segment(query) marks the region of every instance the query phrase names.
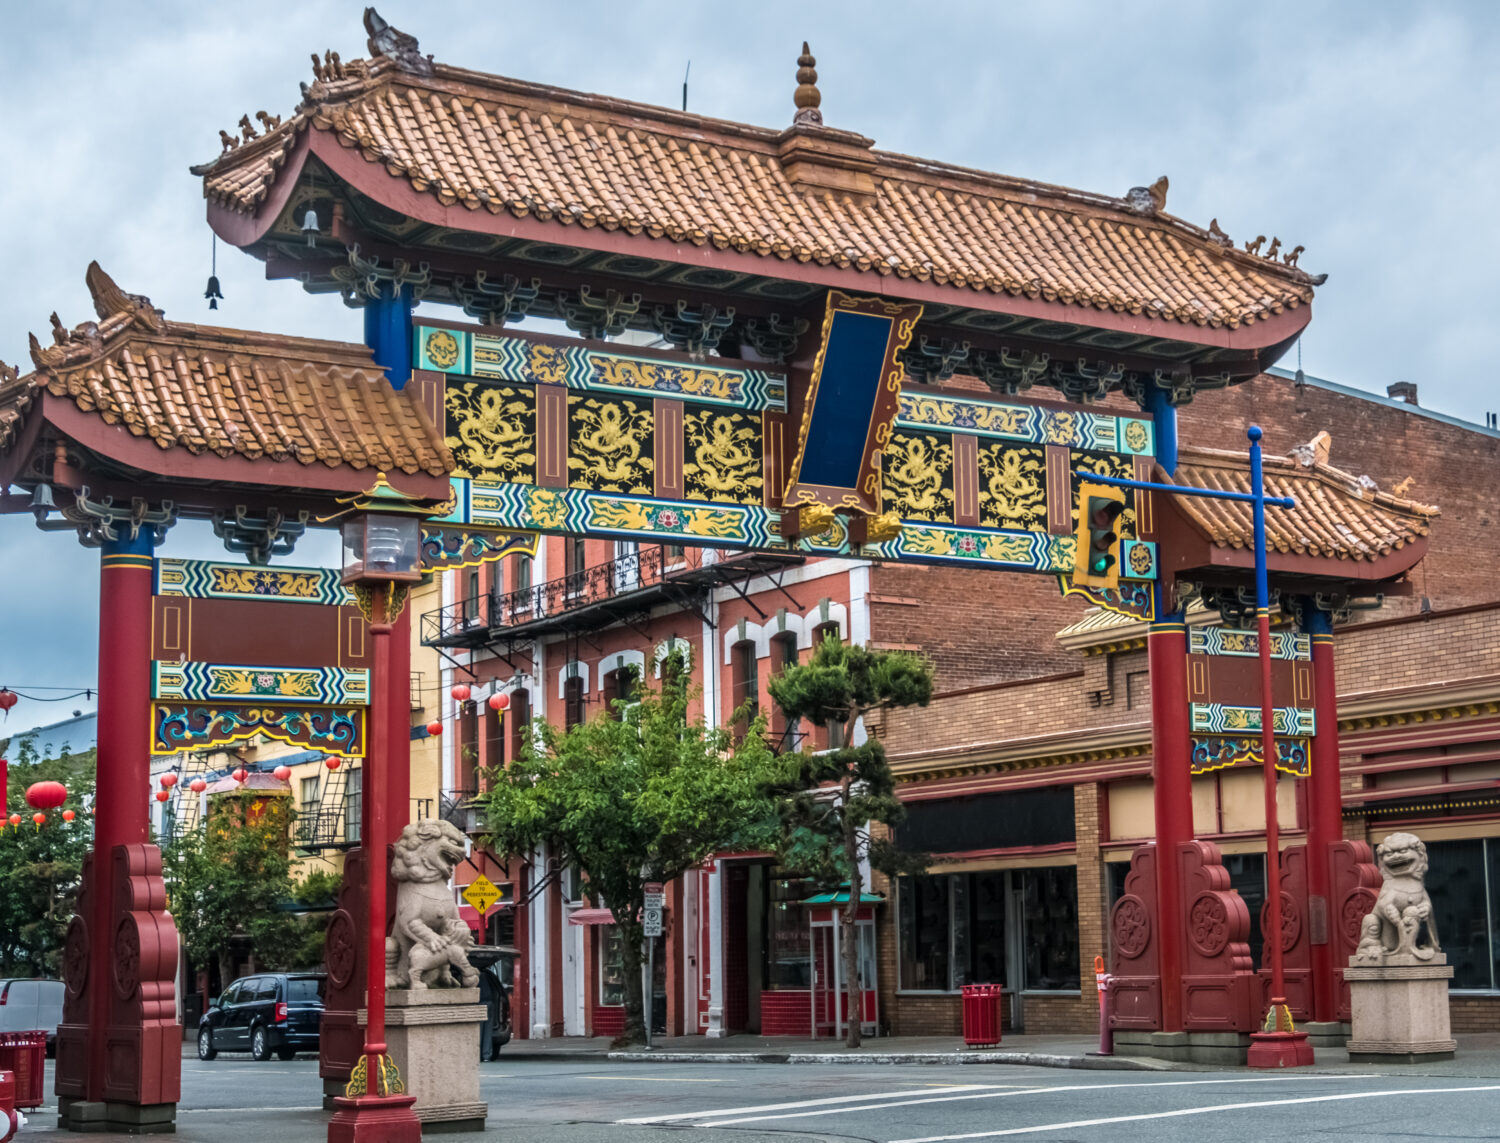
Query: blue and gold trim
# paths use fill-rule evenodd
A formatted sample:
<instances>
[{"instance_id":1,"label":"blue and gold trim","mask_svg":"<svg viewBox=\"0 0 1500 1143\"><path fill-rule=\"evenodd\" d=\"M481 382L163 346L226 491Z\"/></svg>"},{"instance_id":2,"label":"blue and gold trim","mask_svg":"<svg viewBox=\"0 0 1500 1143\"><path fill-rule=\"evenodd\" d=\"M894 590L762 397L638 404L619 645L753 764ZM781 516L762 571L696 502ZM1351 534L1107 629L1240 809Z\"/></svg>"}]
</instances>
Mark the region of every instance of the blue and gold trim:
<instances>
[{"instance_id":1,"label":"blue and gold trim","mask_svg":"<svg viewBox=\"0 0 1500 1143\"><path fill-rule=\"evenodd\" d=\"M1079 410L1061 410L1039 405L983 401L930 393L902 392L895 425L904 428L937 428L984 437L1039 445L1054 444L1076 449L1149 456L1155 447L1151 420Z\"/></svg>"},{"instance_id":2,"label":"blue and gold trim","mask_svg":"<svg viewBox=\"0 0 1500 1143\"><path fill-rule=\"evenodd\" d=\"M131 554L106 554L101 557L101 568L106 569L134 568L138 570L153 571L157 562L153 557Z\"/></svg>"},{"instance_id":3,"label":"blue and gold trim","mask_svg":"<svg viewBox=\"0 0 1500 1143\"><path fill-rule=\"evenodd\" d=\"M1255 658L1259 656L1259 632L1254 630L1214 627L1195 627L1189 634L1189 654ZM1289 631L1272 631L1270 642L1270 657L1274 659L1306 662L1311 660L1311 646L1313 637Z\"/></svg>"},{"instance_id":4,"label":"blue and gold trim","mask_svg":"<svg viewBox=\"0 0 1500 1143\"><path fill-rule=\"evenodd\" d=\"M1243 764L1261 765L1263 760L1261 740L1257 737L1245 737L1213 735L1194 735L1191 739L1190 767L1192 774L1199 775ZM1309 740L1305 737L1289 737L1275 739L1276 755L1275 769L1297 777L1307 777L1309 773Z\"/></svg>"},{"instance_id":5,"label":"blue and gold trim","mask_svg":"<svg viewBox=\"0 0 1500 1143\"><path fill-rule=\"evenodd\" d=\"M1216 734L1260 734L1262 725L1262 713L1259 707L1241 706L1218 703L1190 703L1190 728L1193 733ZM1278 707L1273 709L1274 734L1288 736L1310 736L1315 733L1315 713L1312 709L1296 707Z\"/></svg>"},{"instance_id":6,"label":"blue and gold trim","mask_svg":"<svg viewBox=\"0 0 1500 1143\"><path fill-rule=\"evenodd\" d=\"M162 557L158 559L154 593L160 596L191 598L259 600L339 606L354 604L353 594L340 584L341 573L336 569L289 567L257 567L244 564Z\"/></svg>"},{"instance_id":7,"label":"blue and gold trim","mask_svg":"<svg viewBox=\"0 0 1500 1143\"><path fill-rule=\"evenodd\" d=\"M346 757L362 757L365 752L365 710L360 707L288 707L276 705L232 705L153 702L151 709L151 754L170 754L210 748L263 735L287 743Z\"/></svg>"}]
</instances>

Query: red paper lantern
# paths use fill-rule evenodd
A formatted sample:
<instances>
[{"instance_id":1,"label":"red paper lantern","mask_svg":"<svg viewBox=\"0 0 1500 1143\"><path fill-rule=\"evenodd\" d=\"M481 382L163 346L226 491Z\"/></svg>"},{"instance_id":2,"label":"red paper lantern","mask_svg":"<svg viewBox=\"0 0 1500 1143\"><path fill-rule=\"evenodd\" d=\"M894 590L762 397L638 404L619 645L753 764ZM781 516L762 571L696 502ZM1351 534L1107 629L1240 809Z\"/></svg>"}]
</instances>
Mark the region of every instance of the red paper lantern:
<instances>
[{"instance_id":1,"label":"red paper lantern","mask_svg":"<svg viewBox=\"0 0 1500 1143\"><path fill-rule=\"evenodd\" d=\"M0 689L0 712L3 712L8 719L8 712L19 700L19 696L13 692L6 689Z\"/></svg>"},{"instance_id":2,"label":"red paper lantern","mask_svg":"<svg viewBox=\"0 0 1500 1143\"><path fill-rule=\"evenodd\" d=\"M178 783L178 774L169 772L161 776L159 780L161 786L165 789L170 789Z\"/></svg>"},{"instance_id":3,"label":"red paper lantern","mask_svg":"<svg viewBox=\"0 0 1500 1143\"><path fill-rule=\"evenodd\" d=\"M273 775L278 781L287 782L291 775L291 768L283 764L276 767L273 771Z\"/></svg>"},{"instance_id":4,"label":"red paper lantern","mask_svg":"<svg viewBox=\"0 0 1500 1143\"><path fill-rule=\"evenodd\" d=\"M202 793L207 787L207 781L200 777L192 780L189 784L189 789L195 793Z\"/></svg>"},{"instance_id":5,"label":"red paper lantern","mask_svg":"<svg viewBox=\"0 0 1500 1143\"><path fill-rule=\"evenodd\" d=\"M8 820L11 826L20 826L22 819L21 814L17 813L11 815Z\"/></svg>"},{"instance_id":6,"label":"red paper lantern","mask_svg":"<svg viewBox=\"0 0 1500 1143\"><path fill-rule=\"evenodd\" d=\"M169 790L160 790L155 794L157 802L166 803L171 797Z\"/></svg>"},{"instance_id":7,"label":"red paper lantern","mask_svg":"<svg viewBox=\"0 0 1500 1143\"><path fill-rule=\"evenodd\" d=\"M507 709L510 704L510 700L508 695L503 693L499 693L490 696L488 700L488 704L491 709L498 712L502 712Z\"/></svg>"},{"instance_id":8,"label":"red paper lantern","mask_svg":"<svg viewBox=\"0 0 1500 1143\"><path fill-rule=\"evenodd\" d=\"M46 813L38 812L32 815L32 819L34 823L38 827L46 821Z\"/></svg>"},{"instance_id":9,"label":"red paper lantern","mask_svg":"<svg viewBox=\"0 0 1500 1143\"><path fill-rule=\"evenodd\" d=\"M325 761L325 765L330 771L338 769L341 764L342 760L339 756L329 756Z\"/></svg>"},{"instance_id":10,"label":"red paper lantern","mask_svg":"<svg viewBox=\"0 0 1500 1143\"><path fill-rule=\"evenodd\" d=\"M66 789L62 783L48 780L35 783L28 788L25 795L26 803L35 809L44 810L57 808L65 802L67 794Z\"/></svg>"},{"instance_id":11,"label":"red paper lantern","mask_svg":"<svg viewBox=\"0 0 1500 1143\"><path fill-rule=\"evenodd\" d=\"M246 769L242 767L236 769L232 772L231 776L236 783L243 784L246 780L248 773Z\"/></svg>"},{"instance_id":12,"label":"red paper lantern","mask_svg":"<svg viewBox=\"0 0 1500 1143\"><path fill-rule=\"evenodd\" d=\"M465 702L469 700L471 695L471 688L466 684L456 684L451 688L450 693L454 700L460 702Z\"/></svg>"},{"instance_id":13,"label":"red paper lantern","mask_svg":"<svg viewBox=\"0 0 1500 1143\"><path fill-rule=\"evenodd\" d=\"M76 816L74 811L70 809L66 809L62 811L61 816L65 822L72 822Z\"/></svg>"},{"instance_id":14,"label":"red paper lantern","mask_svg":"<svg viewBox=\"0 0 1500 1143\"><path fill-rule=\"evenodd\" d=\"M443 728L440 720L433 720L427 724L426 728L430 736L440 736Z\"/></svg>"}]
</instances>

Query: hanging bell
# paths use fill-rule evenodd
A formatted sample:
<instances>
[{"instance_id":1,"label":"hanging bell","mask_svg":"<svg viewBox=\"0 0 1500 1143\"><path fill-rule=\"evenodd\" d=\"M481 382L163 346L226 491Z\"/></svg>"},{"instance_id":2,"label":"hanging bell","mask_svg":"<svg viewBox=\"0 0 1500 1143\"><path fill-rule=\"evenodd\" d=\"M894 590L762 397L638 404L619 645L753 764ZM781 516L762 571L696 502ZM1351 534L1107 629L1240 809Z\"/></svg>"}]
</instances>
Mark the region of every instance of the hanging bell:
<instances>
[{"instance_id":1,"label":"hanging bell","mask_svg":"<svg viewBox=\"0 0 1500 1143\"><path fill-rule=\"evenodd\" d=\"M215 311L218 307L217 301L223 299L219 281L216 275L211 275L208 280L204 296L209 302L209 308Z\"/></svg>"},{"instance_id":2,"label":"hanging bell","mask_svg":"<svg viewBox=\"0 0 1500 1143\"><path fill-rule=\"evenodd\" d=\"M305 213L301 229L310 248L316 246L315 237L320 231L317 213L312 208Z\"/></svg>"}]
</instances>

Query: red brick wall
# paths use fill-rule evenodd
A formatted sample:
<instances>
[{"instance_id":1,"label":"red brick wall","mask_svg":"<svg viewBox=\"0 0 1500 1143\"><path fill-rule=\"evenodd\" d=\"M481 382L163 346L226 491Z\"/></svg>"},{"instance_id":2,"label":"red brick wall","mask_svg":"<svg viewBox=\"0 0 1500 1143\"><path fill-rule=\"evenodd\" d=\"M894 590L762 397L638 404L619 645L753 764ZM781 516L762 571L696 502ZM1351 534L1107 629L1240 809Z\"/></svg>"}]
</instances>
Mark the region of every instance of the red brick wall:
<instances>
[{"instance_id":1,"label":"red brick wall","mask_svg":"<svg viewBox=\"0 0 1500 1143\"><path fill-rule=\"evenodd\" d=\"M811 994L807 991L765 991L761 993L760 1003L761 1013L761 1034L767 1036L792 1036L805 1038L811 1036Z\"/></svg>"}]
</instances>

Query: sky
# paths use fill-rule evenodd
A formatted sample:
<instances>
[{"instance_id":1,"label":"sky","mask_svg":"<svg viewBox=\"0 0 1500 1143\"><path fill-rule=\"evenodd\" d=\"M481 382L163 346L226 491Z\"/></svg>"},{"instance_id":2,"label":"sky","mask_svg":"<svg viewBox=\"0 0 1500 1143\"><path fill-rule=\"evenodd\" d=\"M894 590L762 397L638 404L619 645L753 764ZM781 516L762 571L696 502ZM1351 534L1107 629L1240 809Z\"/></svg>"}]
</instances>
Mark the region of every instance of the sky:
<instances>
[{"instance_id":1,"label":"sky","mask_svg":"<svg viewBox=\"0 0 1500 1143\"><path fill-rule=\"evenodd\" d=\"M891 3L812 0L462 3L381 0L380 13L443 63L676 107L690 60L689 110L773 128L790 124L797 55L805 38L816 54L825 123L872 136L879 148L1110 194L1169 175L1168 212L1205 227L1212 217L1239 243L1261 234L1306 247L1300 266L1327 275L1301 348L1307 373L1378 393L1395 380L1417 381L1422 405L1476 422L1500 407L1486 335L1500 302L1500 212L1491 208L1500 170L1500 4L1171 0L1133 4L1088 0ZM334 297L306 296L295 283L264 281L262 263L221 245L217 267L226 301L211 316L202 297L212 255L200 184L187 167L219 155L218 131L259 110L289 115L311 73L309 54L335 48L345 60L366 55L359 3L259 0L255 4L0 2L0 42L7 46L0 90L0 360L28 368L27 331L45 336L54 309L69 327L93 315L82 275L90 259L177 319L357 341L361 320ZM64 534L41 534L27 516L0 517L0 685L40 697L94 686L99 558ZM17 704L0 735L90 708L84 699ZM206 527L179 525L160 552L213 559L223 551ZM323 535L300 546L293 563L333 563L338 551Z\"/></svg>"}]
</instances>

